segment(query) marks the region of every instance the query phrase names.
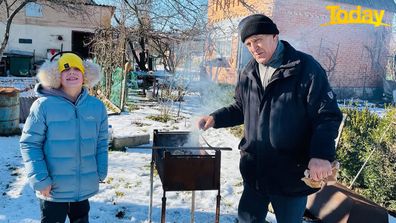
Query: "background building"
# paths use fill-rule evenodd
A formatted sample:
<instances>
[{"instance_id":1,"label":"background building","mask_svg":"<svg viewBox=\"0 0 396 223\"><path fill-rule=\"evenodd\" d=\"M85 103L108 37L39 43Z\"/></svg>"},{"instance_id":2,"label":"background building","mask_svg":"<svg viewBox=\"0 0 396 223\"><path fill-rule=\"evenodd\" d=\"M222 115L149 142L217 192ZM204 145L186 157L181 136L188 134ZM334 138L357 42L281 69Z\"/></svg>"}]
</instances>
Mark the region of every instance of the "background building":
<instances>
[{"instance_id":1,"label":"background building","mask_svg":"<svg viewBox=\"0 0 396 223\"><path fill-rule=\"evenodd\" d=\"M237 74L247 62L250 56L247 50L239 40L237 26L240 20L247 15L257 13L263 13L273 19L280 31L280 38L289 42L297 49L310 54L318 60L326 71L329 79L334 89L340 98L360 97L367 98L373 98L382 96L382 89L383 79L386 75L386 69L388 62L394 60L391 50L392 40L392 26L378 26L363 24L353 24L320 26L330 21L330 11L325 8L330 5L336 5L347 11L356 10L358 5L362 6L362 10L368 9L385 10L382 23L392 24L396 6L393 0L360 0L307 0L303 1L295 0L247 0L243 1L237 0L209 0L208 19L213 31L208 41L206 52L206 60L211 62L207 64L207 69L214 80L221 82L235 83L237 79Z\"/></svg>"},{"instance_id":2,"label":"background building","mask_svg":"<svg viewBox=\"0 0 396 223\"><path fill-rule=\"evenodd\" d=\"M88 3L84 5L81 11L75 12L71 14L63 10L48 6L48 4L42 4L42 0L35 3L29 3L17 14L12 23L10 31L10 37L6 47L3 62L12 63L13 59L9 58L22 57L32 57L33 63L45 59L51 58L53 54L61 50L66 51L74 51L87 58L89 54L89 39L93 34L95 29L101 27L107 27L111 25L111 21L114 11L113 7ZM3 11L0 11L0 25L0 36L4 37L5 25ZM18 69L11 69L12 64L7 64L7 70L11 70L13 75L23 75L18 73ZM19 58L19 62L24 61Z\"/></svg>"}]
</instances>

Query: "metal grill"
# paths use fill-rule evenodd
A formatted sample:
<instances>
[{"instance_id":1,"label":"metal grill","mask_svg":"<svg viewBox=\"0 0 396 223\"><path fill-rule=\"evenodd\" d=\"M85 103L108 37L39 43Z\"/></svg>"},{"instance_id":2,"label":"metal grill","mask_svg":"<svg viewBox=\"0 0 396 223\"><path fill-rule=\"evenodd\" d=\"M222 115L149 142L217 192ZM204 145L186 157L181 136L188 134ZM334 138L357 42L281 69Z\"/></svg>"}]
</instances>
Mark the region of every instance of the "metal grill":
<instances>
[{"instance_id":1,"label":"metal grill","mask_svg":"<svg viewBox=\"0 0 396 223\"><path fill-rule=\"evenodd\" d=\"M199 146L198 137L194 138L191 132L174 131L170 132L161 132L154 129L153 140L152 158L151 165L151 173L150 175L151 181L149 218L151 223L153 183L153 177L154 165L157 170L162 184L163 192L162 203L161 222L165 223L166 201L166 191L193 191L193 198L195 190L218 190L216 205L216 216L215 222L219 223L220 203L220 176L221 150L231 150L230 148L210 147L212 146L203 147ZM192 204L191 220L193 223L193 211L194 204Z\"/></svg>"}]
</instances>

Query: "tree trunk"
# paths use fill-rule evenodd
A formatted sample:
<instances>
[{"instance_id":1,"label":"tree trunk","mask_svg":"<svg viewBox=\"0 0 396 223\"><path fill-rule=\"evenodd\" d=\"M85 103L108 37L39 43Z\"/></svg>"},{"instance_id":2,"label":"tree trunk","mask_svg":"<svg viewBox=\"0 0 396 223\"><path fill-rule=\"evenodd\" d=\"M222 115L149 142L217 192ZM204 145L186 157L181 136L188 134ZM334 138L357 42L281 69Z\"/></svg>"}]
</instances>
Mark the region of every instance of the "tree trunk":
<instances>
[{"instance_id":1,"label":"tree trunk","mask_svg":"<svg viewBox=\"0 0 396 223\"><path fill-rule=\"evenodd\" d=\"M7 19L6 27L5 32L2 43L1 42L0 53L0 61L2 57L5 49L8 43L9 37L10 28L12 23L12 21L15 16L27 3L32 2L36 2L36 0L28 0L23 2L18 6ZM9 10L9 8L8 8L5 10Z\"/></svg>"}]
</instances>

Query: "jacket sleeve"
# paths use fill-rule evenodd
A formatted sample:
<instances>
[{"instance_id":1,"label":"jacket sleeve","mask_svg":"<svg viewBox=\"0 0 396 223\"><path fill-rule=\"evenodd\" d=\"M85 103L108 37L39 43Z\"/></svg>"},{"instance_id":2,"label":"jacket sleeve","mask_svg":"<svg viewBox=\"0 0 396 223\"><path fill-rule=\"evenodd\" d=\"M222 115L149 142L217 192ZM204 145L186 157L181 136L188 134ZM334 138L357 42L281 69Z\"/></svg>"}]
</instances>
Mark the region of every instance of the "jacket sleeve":
<instances>
[{"instance_id":1,"label":"jacket sleeve","mask_svg":"<svg viewBox=\"0 0 396 223\"><path fill-rule=\"evenodd\" d=\"M96 156L99 179L102 181L106 178L108 169L108 118L106 109L104 105L102 107L102 116L101 114L102 119L101 119L99 131L97 143L97 151Z\"/></svg>"},{"instance_id":2,"label":"jacket sleeve","mask_svg":"<svg viewBox=\"0 0 396 223\"><path fill-rule=\"evenodd\" d=\"M28 179L31 187L35 190L41 190L52 184L52 180L49 175L45 158L44 150L43 146L45 142L46 133L47 129L45 117L42 104L40 102L40 98L33 103L30 110L30 113L25 123L20 140L20 149L22 157L24 161Z\"/></svg>"},{"instance_id":3,"label":"jacket sleeve","mask_svg":"<svg viewBox=\"0 0 396 223\"><path fill-rule=\"evenodd\" d=\"M242 124L244 120L243 113L242 97L241 92L240 82L239 81L235 89L235 97L234 95L235 102L227 107L225 107L221 108L210 114L210 115L214 117L215 125L214 123L214 128L217 128L230 127Z\"/></svg>"},{"instance_id":4,"label":"jacket sleeve","mask_svg":"<svg viewBox=\"0 0 396 223\"><path fill-rule=\"evenodd\" d=\"M309 152L310 158L316 158L325 159L331 161L335 160L335 140L338 134L338 129L342 118L342 114L337 103L336 97L329 84L325 71L317 63L318 68L316 73L312 74L310 79L310 83L308 87L307 104L308 108L307 109L309 117L311 121L312 136L311 139Z\"/></svg>"}]
</instances>

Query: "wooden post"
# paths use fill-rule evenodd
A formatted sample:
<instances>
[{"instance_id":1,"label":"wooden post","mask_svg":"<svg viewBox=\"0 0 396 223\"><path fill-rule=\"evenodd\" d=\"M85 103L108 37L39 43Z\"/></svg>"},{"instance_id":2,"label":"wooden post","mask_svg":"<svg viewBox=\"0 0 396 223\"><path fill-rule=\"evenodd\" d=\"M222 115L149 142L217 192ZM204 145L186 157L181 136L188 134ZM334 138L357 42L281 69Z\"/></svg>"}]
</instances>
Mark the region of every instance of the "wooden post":
<instances>
[{"instance_id":1,"label":"wooden post","mask_svg":"<svg viewBox=\"0 0 396 223\"><path fill-rule=\"evenodd\" d=\"M121 92L121 103L120 107L122 112L124 109L125 104L127 96L127 89L128 89L127 85L128 75L127 75L131 69L131 64L128 62L126 62L124 67L123 74L123 78Z\"/></svg>"},{"instance_id":2,"label":"wooden post","mask_svg":"<svg viewBox=\"0 0 396 223\"><path fill-rule=\"evenodd\" d=\"M190 219L190 223L194 223L195 219L194 212L195 214L195 192L193 189L192 193L191 208Z\"/></svg>"}]
</instances>

